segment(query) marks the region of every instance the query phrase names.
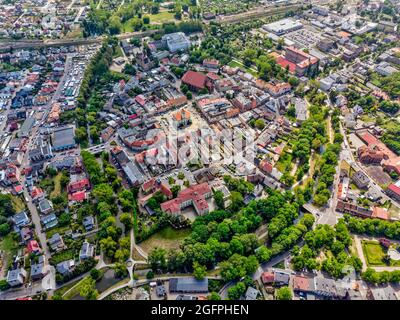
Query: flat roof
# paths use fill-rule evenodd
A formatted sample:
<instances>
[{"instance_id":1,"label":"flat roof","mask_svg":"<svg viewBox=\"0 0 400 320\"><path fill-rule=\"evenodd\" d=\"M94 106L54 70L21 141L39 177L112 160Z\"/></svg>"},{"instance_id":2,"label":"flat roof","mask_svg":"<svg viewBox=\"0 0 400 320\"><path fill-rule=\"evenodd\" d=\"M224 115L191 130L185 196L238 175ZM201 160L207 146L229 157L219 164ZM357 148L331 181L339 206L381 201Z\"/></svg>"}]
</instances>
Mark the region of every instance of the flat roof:
<instances>
[{"instance_id":1,"label":"flat roof","mask_svg":"<svg viewBox=\"0 0 400 320\"><path fill-rule=\"evenodd\" d=\"M53 148L61 148L66 146L70 146L75 144L74 133L74 128L72 127L63 127L61 128L55 129L53 135Z\"/></svg>"},{"instance_id":2,"label":"flat roof","mask_svg":"<svg viewBox=\"0 0 400 320\"><path fill-rule=\"evenodd\" d=\"M303 27L302 23L291 18L286 18L266 25L263 27L267 30L278 34L286 33L295 29L299 29Z\"/></svg>"}]
</instances>

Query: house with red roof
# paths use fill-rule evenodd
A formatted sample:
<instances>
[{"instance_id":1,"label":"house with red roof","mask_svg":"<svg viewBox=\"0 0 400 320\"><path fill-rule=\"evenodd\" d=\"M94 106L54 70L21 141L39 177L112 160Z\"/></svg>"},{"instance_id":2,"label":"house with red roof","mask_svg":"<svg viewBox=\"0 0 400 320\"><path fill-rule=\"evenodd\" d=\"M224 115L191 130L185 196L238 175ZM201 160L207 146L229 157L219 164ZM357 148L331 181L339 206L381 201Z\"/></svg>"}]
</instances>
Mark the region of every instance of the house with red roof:
<instances>
[{"instance_id":1,"label":"house with red roof","mask_svg":"<svg viewBox=\"0 0 400 320\"><path fill-rule=\"evenodd\" d=\"M296 275L293 278L293 288L294 292L299 293L309 293L313 292L315 287L314 284L313 278Z\"/></svg>"},{"instance_id":2,"label":"house with red roof","mask_svg":"<svg viewBox=\"0 0 400 320\"><path fill-rule=\"evenodd\" d=\"M390 218L390 216L387 209L378 207L373 207L373 209L372 213L371 218L375 218L385 220L389 220Z\"/></svg>"},{"instance_id":3,"label":"house with red roof","mask_svg":"<svg viewBox=\"0 0 400 320\"><path fill-rule=\"evenodd\" d=\"M282 82L284 83L279 83L275 84L271 83L267 83L265 86L265 88L269 94L273 96L274 97L278 97L291 91L291 85L288 83Z\"/></svg>"},{"instance_id":4,"label":"house with red roof","mask_svg":"<svg viewBox=\"0 0 400 320\"><path fill-rule=\"evenodd\" d=\"M214 89L213 88L213 83L211 79L204 74L190 70L183 75L181 81L188 86L190 90L197 91L199 91L206 88L210 90Z\"/></svg>"},{"instance_id":5,"label":"house with red roof","mask_svg":"<svg viewBox=\"0 0 400 320\"><path fill-rule=\"evenodd\" d=\"M398 201L400 201L400 187L394 184L390 184L386 191L387 195L393 198Z\"/></svg>"},{"instance_id":6,"label":"house with red roof","mask_svg":"<svg viewBox=\"0 0 400 320\"><path fill-rule=\"evenodd\" d=\"M191 186L179 192L176 198L168 201L161 204L161 210L166 213L174 215L178 215L181 214L182 210L192 205L198 215L203 215L209 212L209 206L206 199L211 198L211 189L207 182Z\"/></svg>"},{"instance_id":7,"label":"house with red roof","mask_svg":"<svg viewBox=\"0 0 400 320\"><path fill-rule=\"evenodd\" d=\"M264 285L272 285L274 282L275 277L273 272L263 272L261 276L261 280Z\"/></svg>"},{"instance_id":8,"label":"house with red roof","mask_svg":"<svg viewBox=\"0 0 400 320\"><path fill-rule=\"evenodd\" d=\"M152 194L158 191L160 191L168 198L166 199L171 199L173 195L171 190L170 189L166 184L156 180L156 178L153 178L143 183L142 187L142 191L147 195Z\"/></svg>"},{"instance_id":9,"label":"house with red roof","mask_svg":"<svg viewBox=\"0 0 400 320\"><path fill-rule=\"evenodd\" d=\"M42 189L36 186L33 186L31 192L31 197L33 202L39 201L45 198L45 194Z\"/></svg>"},{"instance_id":10,"label":"house with red roof","mask_svg":"<svg viewBox=\"0 0 400 320\"><path fill-rule=\"evenodd\" d=\"M73 193L80 191L87 190L90 188L90 183L88 179L86 178L85 178L78 181L69 183L69 184L67 187L68 193L72 194Z\"/></svg>"},{"instance_id":11,"label":"house with red roof","mask_svg":"<svg viewBox=\"0 0 400 320\"><path fill-rule=\"evenodd\" d=\"M85 191L78 191L68 195L68 200L71 202L81 202L87 199L88 199L88 193Z\"/></svg>"},{"instance_id":12,"label":"house with red roof","mask_svg":"<svg viewBox=\"0 0 400 320\"><path fill-rule=\"evenodd\" d=\"M184 108L180 110L173 114L173 123L176 128L182 127L187 125L190 124L191 120L191 112Z\"/></svg>"},{"instance_id":13,"label":"house with red roof","mask_svg":"<svg viewBox=\"0 0 400 320\"><path fill-rule=\"evenodd\" d=\"M37 241L36 240L32 240L30 241L29 241L27 246L27 250L29 253L30 254L40 254L41 250L39 245Z\"/></svg>"},{"instance_id":14,"label":"house with red roof","mask_svg":"<svg viewBox=\"0 0 400 320\"><path fill-rule=\"evenodd\" d=\"M218 69L219 67L219 61L215 59L204 59L203 62L203 66L207 68L214 69Z\"/></svg>"}]
</instances>

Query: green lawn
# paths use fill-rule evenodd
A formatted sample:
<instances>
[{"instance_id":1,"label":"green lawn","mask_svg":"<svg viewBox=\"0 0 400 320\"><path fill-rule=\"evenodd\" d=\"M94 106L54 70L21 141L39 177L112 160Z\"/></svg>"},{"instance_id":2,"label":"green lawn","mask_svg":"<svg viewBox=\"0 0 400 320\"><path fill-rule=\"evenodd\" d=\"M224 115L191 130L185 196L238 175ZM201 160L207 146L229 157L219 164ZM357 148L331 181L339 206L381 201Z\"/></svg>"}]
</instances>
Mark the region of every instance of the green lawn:
<instances>
[{"instance_id":1,"label":"green lawn","mask_svg":"<svg viewBox=\"0 0 400 320\"><path fill-rule=\"evenodd\" d=\"M60 288L54 291L54 294L60 294L62 296L71 288L75 286L77 283L81 281L82 280L77 280L73 282L72 282L67 285L63 286Z\"/></svg>"},{"instance_id":2,"label":"green lawn","mask_svg":"<svg viewBox=\"0 0 400 320\"><path fill-rule=\"evenodd\" d=\"M85 278L83 278L77 283L75 284L74 282L74 286L72 286L70 291L66 290L63 295L63 300L70 300L74 298L76 296L80 294L81 286L81 285Z\"/></svg>"},{"instance_id":3,"label":"green lawn","mask_svg":"<svg viewBox=\"0 0 400 320\"><path fill-rule=\"evenodd\" d=\"M12 204L14 209L17 213L22 211L26 209L25 204L21 197L17 196L12 196Z\"/></svg>"},{"instance_id":4,"label":"green lawn","mask_svg":"<svg viewBox=\"0 0 400 320\"><path fill-rule=\"evenodd\" d=\"M140 243L140 247L142 247L144 251L148 252L155 247L159 247L167 249L178 248L182 240L190 235L191 231L191 228L177 230L169 226L164 228L159 231L146 240Z\"/></svg>"},{"instance_id":5,"label":"green lawn","mask_svg":"<svg viewBox=\"0 0 400 320\"><path fill-rule=\"evenodd\" d=\"M113 53L113 58L115 58L122 57L123 55L122 48L118 45L116 48L114 55Z\"/></svg>"},{"instance_id":6,"label":"green lawn","mask_svg":"<svg viewBox=\"0 0 400 320\"><path fill-rule=\"evenodd\" d=\"M74 250L72 249L67 249L69 250L64 250L54 254L51 258L51 264L54 265L55 265L66 260L73 259L74 257Z\"/></svg>"},{"instance_id":7,"label":"green lawn","mask_svg":"<svg viewBox=\"0 0 400 320\"><path fill-rule=\"evenodd\" d=\"M6 267L12 263L12 260L13 256L17 254L18 248L18 242L14 240L11 234L11 233L2 238L0 238L0 250L5 252L5 258L6 256L4 263L8 263Z\"/></svg>"},{"instance_id":8,"label":"green lawn","mask_svg":"<svg viewBox=\"0 0 400 320\"><path fill-rule=\"evenodd\" d=\"M61 182L62 172L59 172L54 178L54 190L51 192L50 197L51 198L53 198L59 196L61 193Z\"/></svg>"},{"instance_id":9,"label":"green lawn","mask_svg":"<svg viewBox=\"0 0 400 320\"><path fill-rule=\"evenodd\" d=\"M53 236L54 234L59 233L61 235L63 234L70 229L70 226L66 225L68 226L56 227L55 227L51 229L46 232L46 237L49 238Z\"/></svg>"},{"instance_id":10,"label":"green lawn","mask_svg":"<svg viewBox=\"0 0 400 320\"><path fill-rule=\"evenodd\" d=\"M365 241L365 239L362 243L363 251L368 265L374 266L378 266L385 265L383 258L385 254L382 247L379 243L380 242L372 241Z\"/></svg>"},{"instance_id":11,"label":"green lawn","mask_svg":"<svg viewBox=\"0 0 400 320\"><path fill-rule=\"evenodd\" d=\"M175 21L174 14L175 13L167 11L163 11L156 14L145 14L146 17L147 15L150 19L150 24L153 23L162 23L166 22Z\"/></svg>"},{"instance_id":12,"label":"green lawn","mask_svg":"<svg viewBox=\"0 0 400 320\"><path fill-rule=\"evenodd\" d=\"M258 77L258 73L251 69L246 67L245 65L232 60L228 65L233 68L237 67L245 71L246 72L250 73L252 75L257 78Z\"/></svg>"}]
</instances>

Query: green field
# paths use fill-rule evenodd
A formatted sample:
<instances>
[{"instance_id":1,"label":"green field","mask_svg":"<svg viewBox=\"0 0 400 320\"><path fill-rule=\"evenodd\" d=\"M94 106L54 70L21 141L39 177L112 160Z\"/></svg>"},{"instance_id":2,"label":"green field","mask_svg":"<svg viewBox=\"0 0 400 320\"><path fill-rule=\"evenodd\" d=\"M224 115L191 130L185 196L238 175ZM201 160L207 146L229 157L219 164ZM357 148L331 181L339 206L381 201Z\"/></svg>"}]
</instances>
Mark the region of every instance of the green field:
<instances>
[{"instance_id":1,"label":"green field","mask_svg":"<svg viewBox=\"0 0 400 320\"><path fill-rule=\"evenodd\" d=\"M162 23L166 22L175 21L174 14L175 13L167 11L163 11L156 14L151 14L147 15L147 14L144 16L148 16L150 19L150 24L153 23Z\"/></svg>"},{"instance_id":2,"label":"green field","mask_svg":"<svg viewBox=\"0 0 400 320\"><path fill-rule=\"evenodd\" d=\"M375 266L380 266L385 265L383 258L385 255L385 253L382 247L379 243L380 242L372 241L366 241L366 240L362 242L363 251L368 265Z\"/></svg>"},{"instance_id":3,"label":"green field","mask_svg":"<svg viewBox=\"0 0 400 320\"><path fill-rule=\"evenodd\" d=\"M25 204L21 197L16 196L12 196L12 204L14 209L17 213L22 211L26 209Z\"/></svg>"},{"instance_id":4,"label":"green field","mask_svg":"<svg viewBox=\"0 0 400 320\"><path fill-rule=\"evenodd\" d=\"M140 247L145 251L148 252L155 247L159 247L167 249L178 248L182 240L190 235L191 231L190 228L177 230L169 226L162 229L156 233L146 240L140 243Z\"/></svg>"},{"instance_id":5,"label":"green field","mask_svg":"<svg viewBox=\"0 0 400 320\"><path fill-rule=\"evenodd\" d=\"M53 198L59 196L61 193L61 182L62 172L59 172L54 178L54 190L51 192L50 197L51 198Z\"/></svg>"},{"instance_id":6,"label":"green field","mask_svg":"<svg viewBox=\"0 0 400 320\"><path fill-rule=\"evenodd\" d=\"M0 251L4 251L5 259L3 263L6 264L6 267L10 265L12 263L13 257L13 256L17 254L18 248L18 242L14 240L11 233L2 238L0 238Z\"/></svg>"},{"instance_id":7,"label":"green field","mask_svg":"<svg viewBox=\"0 0 400 320\"><path fill-rule=\"evenodd\" d=\"M233 68L237 67L246 72L249 73L255 77L258 77L258 73L254 70L246 67L246 66L241 63L232 60L228 65Z\"/></svg>"}]
</instances>

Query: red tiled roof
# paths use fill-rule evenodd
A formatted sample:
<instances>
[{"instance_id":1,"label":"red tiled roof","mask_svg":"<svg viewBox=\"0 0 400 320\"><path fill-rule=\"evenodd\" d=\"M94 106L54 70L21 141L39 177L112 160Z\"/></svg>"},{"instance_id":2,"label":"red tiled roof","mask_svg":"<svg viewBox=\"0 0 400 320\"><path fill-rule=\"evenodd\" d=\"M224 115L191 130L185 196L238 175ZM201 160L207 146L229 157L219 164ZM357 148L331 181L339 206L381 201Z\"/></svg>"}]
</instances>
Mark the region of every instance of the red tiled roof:
<instances>
[{"instance_id":1,"label":"red tiled roof","mask_svg":"<svg viewBox=\"0 0 400 320\"><path fill-rule=\"evenodd\" d=\"M69 193L73 193L77 191L81 191L83 189L89 188L90 186L89 180L86 178L75 182L73 182L68 185L68 189Z\"/></svg>"},{"instance_id":2,"label":"red tiled roof","mask_svg":"<svg viewBox=\"0 0 400 320\"><path fill-rule=\"evenodd\" d=\"M261 276L261 277L263 284L272 283L274 282L275 276L274 278L274 273L270 272L264 272Z\"/></svg>"},{"instance_id":3,"label":"red tiled roof","mask_svg":"<svg viewBox=\"0 0 400 320\"><path fill-rule=\"evenodd\" d=\"M310 288L309 281L310 283L310 278L305 277L301 276L294 276L293 279L293 289L295 290L308 291Z\"/></svg>"},{"instance_id":4,"label":"red tiled roof","mask_svg":"<svg viewBox=\"0 0 400 320\"><path fill-rule=\"evenodd\" d=\"M395 184L391 184L388 188L390 190L394 193L400 196L400 187L396 186Z\"/></svg>"},{"instance_id":5,"label":"red tiled roof","mask_svg":"<svg viewBox=\"0 0 400 320\"><path fill-rule=\"evenodd\" d=\"M182 79L181 79L183 83L187 84L196 88L202 89L205 88L206 83L207 79L206 75L193 71L189 70L183 75Z\"/></svg>"},{"instance_id":6,"label":"red tiled roof","mask_svg":"<svg viewBox=\"0 0 400 320\"><path fill-rule=\"evenodd\" d=\"M28 242L27 249L29 253L35 252L39 252L40 250L40 248L38 242L36 240L32 240Z\"/></svg>"},{"instance_id":7,"label":"red tiled roof","mask_svg":"<svg viewBox=\"0 0 400 320\"><path fill-rule=\"evenodd\" d=\"M142 189L146 192L152 188L154 187L155 183L155 178L153 178L149 180L144 183L143 182Z\"/></svg>"},{"instance_id":8,"label":"red tiled roof","mask_svg":"<svg viewBox=\"0 0 400 320\"><path fill-rule=\"evenodd\" d=\"M377 138L367 131L363 132L364 133L359 134L360 138L368 145L374 144L375 145L379 143L379 140Z\"/></svg>"},{"instance_id":9,"label":"red tiled roof","mask_svg":"<svg viewBox=\"0 0 400 320\"><path fill-rule=\"evenodd\" d=\"M216 74L212 72L208 72L207 75L208 78L214 81L216 81L220 79L220 77Z\"/></svg>"},{"instance_id":10,"label":"red tiled roof","mask_svg":"<svg viewBox=\"0 0 400 320\"><path fill-rule=\"evenodd\" d=\"M206 181L205 183L195 185L188 188L178 193L178 197L169 201L162 203L161 206L162 211L169 213L180 213L182 203L186 202L191 199L194 205L200 210L204 210L208 208L208 204L205 198L205 194L211 192L210 187Z\"/></svg>"},{"instance_id":11,"label":"red tiled roof","mask_svg":"<svg viewBox=\"0 0 400 320\"><path fill-rule=\"evenodd\" d=\"M271 165L268 161L264 160L260 163L260 167L264 172L271 173L273 169L272 163Z\"/></svg>"},{"instance_id":12,"label":"red tiled roof","mask_svg":"<svg viewBox=\"0 0 400 320\"><path fill-rule=\"evenodd\" d=\"M276 63L280 65L282 67L286 69L287 65L289 68L289 72L291 73L295 73L296 67L295 63L289 61L283 57L282 56L278 56L277 58L276 56Z\"/></svg>"},{"instance_id":13,"label":"red tiled roof","mask_svg":"<svg viewBox=\"0 0 400 320\"><path fill-rule=\"evenodd\" d=\"M376 218L384 220L389 220L390 217L388 211L386 209L378 207L374 207L373 210L371 217L374 218Z\"/></svg>"},{"instance_id":14,"label":"red tiled roof","mask_svg":"<svg viewBox=\"0 0 400 320\"><path fill-rule=\"evenodd\" d=\"M191 115L189 111L185 109L183 109L179 111L174 114L173 116L176 121L181 121L183 119L190 119L190 115Z\"/></svg>"},{"instance_id":15,"label":"red tiled roof","mask_svg":"<svg viewBox=\"0 0 400 320\"><path fill-rule=\"evenodd\" d=\"M68 199L71 201L84 201L87 197L86 192L84 191L79 191L77 192L76 192L68 196Z\"/></svg>"}]
</instances>

